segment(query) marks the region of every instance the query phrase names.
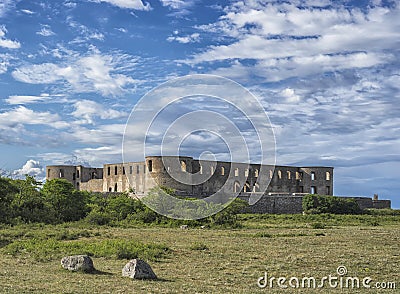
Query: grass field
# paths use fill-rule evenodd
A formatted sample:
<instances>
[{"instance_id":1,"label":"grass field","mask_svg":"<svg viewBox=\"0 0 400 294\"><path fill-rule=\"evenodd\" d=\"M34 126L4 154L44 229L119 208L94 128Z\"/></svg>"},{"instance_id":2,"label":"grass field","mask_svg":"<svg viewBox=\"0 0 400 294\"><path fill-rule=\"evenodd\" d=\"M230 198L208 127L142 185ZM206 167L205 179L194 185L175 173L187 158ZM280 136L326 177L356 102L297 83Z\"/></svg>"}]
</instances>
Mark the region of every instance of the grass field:
<instances>
[{"instance_id":1,"label":"grass field","mask_svg":"<svg viewBox=\"0 0 400 294\"><path fill-rule=\"evenodd\" d=\"M343 277L371 277L370 286L375 287L375 282L393 282L398 289L387 289L378 291L384 293L399 293L400 283L400 216L378 215L343 216L331 215L240 215L241 229L211 228L206 229L196 228L183 229L152 226L102 227L90 227L82 223L72 223L55 226L49 225L21 225L13 227L6 226L0 227L0 293L302 293L306 292L325 293L377 293L378 289L348 289L332 288L326 283L323 289L297 288L279 289L275 281L272 288L259 289L256 280L267 272L269 277L298 277L315 277L319 282L322 277L330 275L339 277L336 271L339 266L345 266L349 272ZM148 261L159 278L155 281L132 280L121 276L121 271L128 258L138 256ZM78 253L91 253L97 274L73 273L62 269L60 265L61 256Z\"/></svg>"}]
</instances>

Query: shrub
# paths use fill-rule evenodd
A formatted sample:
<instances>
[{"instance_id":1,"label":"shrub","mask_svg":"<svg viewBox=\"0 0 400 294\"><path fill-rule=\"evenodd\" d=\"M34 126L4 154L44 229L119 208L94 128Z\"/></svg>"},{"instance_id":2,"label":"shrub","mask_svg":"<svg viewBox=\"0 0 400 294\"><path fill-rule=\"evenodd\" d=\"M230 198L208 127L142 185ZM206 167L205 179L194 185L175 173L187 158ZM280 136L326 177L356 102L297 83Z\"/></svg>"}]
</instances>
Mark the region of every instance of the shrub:
<instances>
[{"instance_id":1,"label":"shrub","mask_svg":"<svg viewBox=\"0 0 400 294\"><path fill-rule=\"evenodd\" d=\"M86 216L85 221L88 223L94 225L98 225L102 226L103 225L107 225L111 222L111 218L109 214L95 210L93 210Z\"/></svg>"},{"instance_id":2,"label":"shrub","mask_svg":"<svg viewBox=\"0 0 400 294\"><path fill-rule=\"evenodd\" d=\"M238 198L236 198L224 209L221 211L211 216L211 224L213 225L229 227L236 228L240 227L241 225L238 221L237 215L242 212L244 208L248 205L245 201Z\"/></svg>"},{"instance_id":3,"label":"shrub","mask_svg":"<svg viewBox=\"0 0 400 294\"><path fill-rule=\"evenodd\" d=\"M309 194L305 196L304 195L302 204L303 210L307 213L318 214L322 213L345 214L359 214L362 212L357 203L354 199L350 198L346 199L338 197L332 196L326 196L313 194Z\"/></svg>"},{"instance_id":4,"label":"shrub","mask_svg":"<svg viewBox=\"0 0 400 294\"><path fill-rule=\"evenodd\" d=\"M312 223L311 226L313 229L325 229L325 225L324 224L320 222L315 222L317 223Z\"/></svg>"}]
</instances>

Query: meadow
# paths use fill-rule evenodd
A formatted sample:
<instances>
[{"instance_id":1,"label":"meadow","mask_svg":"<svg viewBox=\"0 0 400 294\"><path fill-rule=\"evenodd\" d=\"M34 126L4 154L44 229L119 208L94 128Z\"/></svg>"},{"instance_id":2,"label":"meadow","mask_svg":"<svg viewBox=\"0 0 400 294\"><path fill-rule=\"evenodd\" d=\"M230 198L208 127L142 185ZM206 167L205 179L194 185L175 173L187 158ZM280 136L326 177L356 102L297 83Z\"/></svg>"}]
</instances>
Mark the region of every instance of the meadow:
<instances>
[{"instance_id":1,"label":"meadow","mask_svg":"<svg viewBox=\"0 0 400 294\"><path fill-rule=\"evenodd\" d=\"M191 226L187 229L182 229L177 225L138 224L133 222L126 222L110 225L91 225L82 221L57 224L38 224L0 225L0 293L305 293L377 293L376 283L395 289L378 290L383 293L398 293L400 285L399 255L400 233L400 214L394 211L385 213L376 212L362 215L336 215L330 214L308 215L266 215L244 214L238 215L238 224L235 228L212 226ZM327 283L322 289L289 287L284 289L279 288L275 279L272 287L259 288L256 281L267 273L268 277L298 277L315 277L317 281L328 275L339 277L336 269L340 266L346 266L348 273L343 277L371 278L370 289L363 288L355 289L337 287L332 289ZM121 271L127 260L137 256L149 262L158 277L156 281L136 280L122 277ZM92 274L69 272L61 268L60 259L69 254L90 254L98 271Z\"/></svg>"}]
</instances>

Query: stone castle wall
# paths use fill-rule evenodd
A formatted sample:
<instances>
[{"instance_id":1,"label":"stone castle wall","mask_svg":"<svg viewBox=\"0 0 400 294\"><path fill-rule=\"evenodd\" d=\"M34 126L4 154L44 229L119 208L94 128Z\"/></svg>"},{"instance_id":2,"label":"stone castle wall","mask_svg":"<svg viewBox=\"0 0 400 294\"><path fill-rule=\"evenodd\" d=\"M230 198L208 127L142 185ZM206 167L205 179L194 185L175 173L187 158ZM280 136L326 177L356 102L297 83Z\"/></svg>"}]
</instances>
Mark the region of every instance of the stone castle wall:
<instances>
[{"instance_id":1,"label":"stone castle wall","mask_svg":"<svg viewBox=\"0 0 400 294\"><path fill-rule=\"evenodd\" d=\"M302 203L303 197L307 194L297 194L293 195L283 194L276 194L272 195L263 195L261 199L253 205L246 208L244 212L249 213L255 213L288 214L301 214L303 211L302 207ZM372 200L372 198L364 197L340 197L343 198L353 198L357 203L361 209L374 208L380 209L387 208L391 208L391 200ZM249 193L242 193L237 197L239 198L247 202L248 202L250 195Z\"/></svg>"}]
</instances>

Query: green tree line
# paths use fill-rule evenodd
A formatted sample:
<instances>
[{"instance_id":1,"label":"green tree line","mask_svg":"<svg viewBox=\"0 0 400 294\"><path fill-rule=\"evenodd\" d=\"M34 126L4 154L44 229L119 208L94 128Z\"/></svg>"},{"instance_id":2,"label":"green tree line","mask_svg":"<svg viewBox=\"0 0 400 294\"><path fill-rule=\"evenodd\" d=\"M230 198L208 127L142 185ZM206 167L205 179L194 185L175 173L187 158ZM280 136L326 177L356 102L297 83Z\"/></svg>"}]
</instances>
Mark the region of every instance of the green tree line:
<instances>
[{"instance_id":1,"label":"green tree line","mask_svg":"<svg viewBox=\"0 0 400 294\"><path fill-rule=\"evenodd\" d=\"M171 219L158 214L146 206L139 200L130 197L125 193L93 193L75 190L72 184L64 179L55 179L47 181L42 185L33 176L26 176L24 180L0 177L0 222L12 224L21 223L41 223L54 224L81 220L93 225L117 225L128 222L135 223L181 225L179 224L202 225L238 226L237 216L242 210L246 204L243 200L236 199L228 206L218 213L204 219L188 221ZM155 189L148 194L155 202L158 198L157 189ZM203 209L215 210L215 206L208 204L204 201ZM188 215L192 213L190 205L186 207L179 207L180 210L188 210ZM163 188L169 194L174 193L173 189Z\"/></svg>"}]
</instances>

